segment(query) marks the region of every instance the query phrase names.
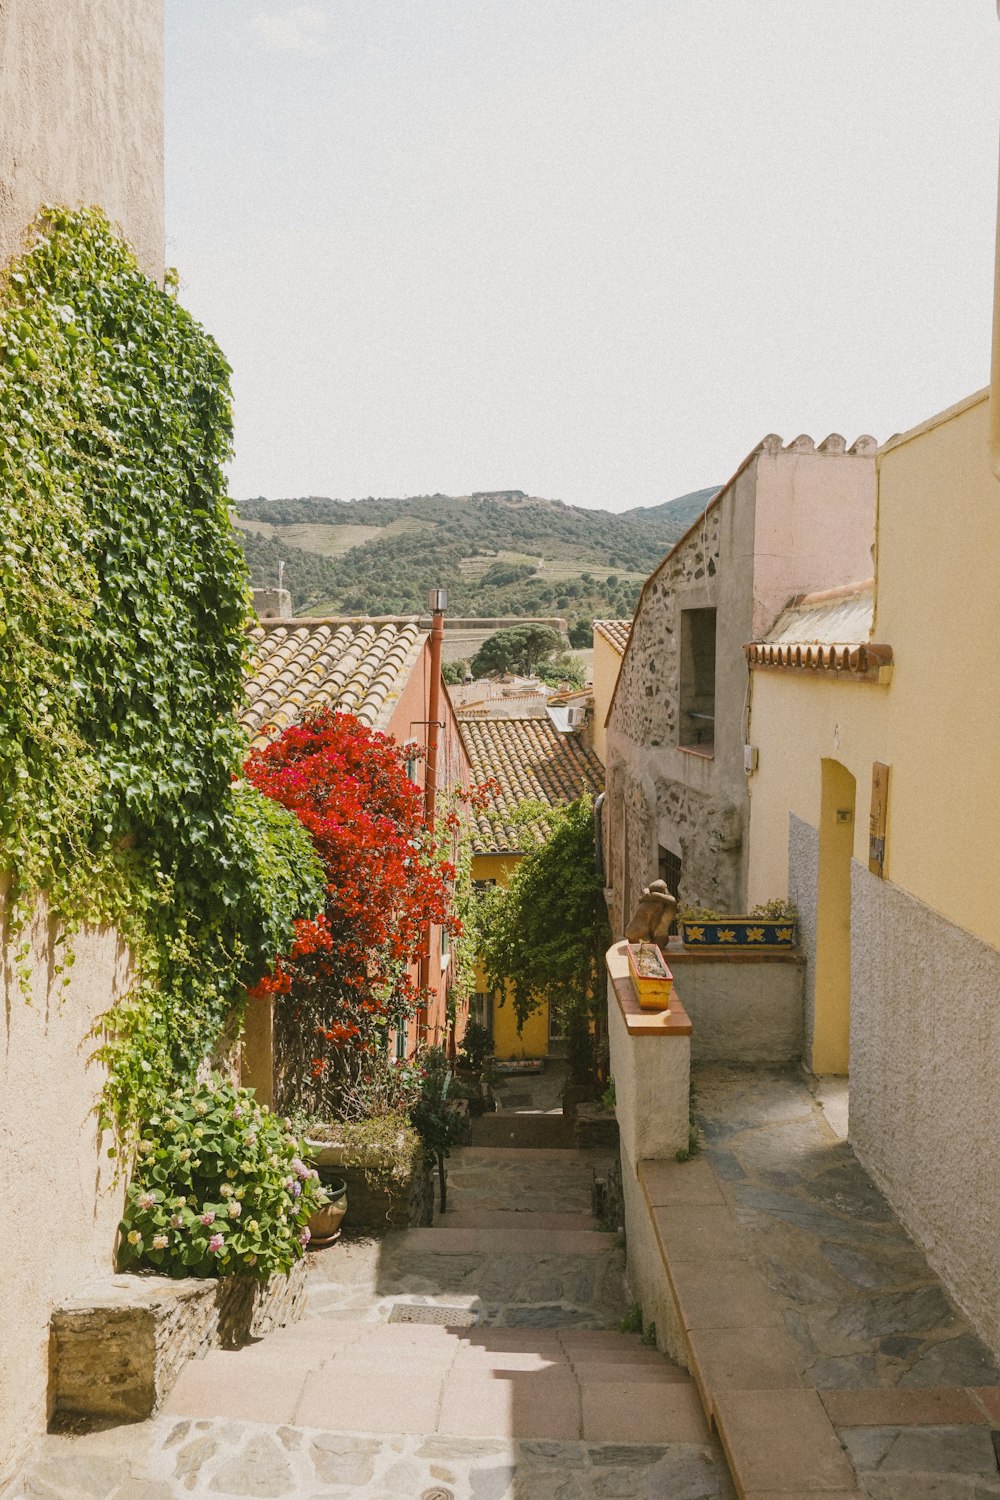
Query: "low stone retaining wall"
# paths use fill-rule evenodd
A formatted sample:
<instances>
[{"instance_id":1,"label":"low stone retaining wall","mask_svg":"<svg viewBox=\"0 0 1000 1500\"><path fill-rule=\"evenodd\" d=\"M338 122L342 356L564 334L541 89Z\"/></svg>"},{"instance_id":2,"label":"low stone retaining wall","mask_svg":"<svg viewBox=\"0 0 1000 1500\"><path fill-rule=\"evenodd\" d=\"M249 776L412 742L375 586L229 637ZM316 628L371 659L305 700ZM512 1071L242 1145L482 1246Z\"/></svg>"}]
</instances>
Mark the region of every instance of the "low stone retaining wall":
<instances>
[{"instance_id":1,"label":"low stone retaining wall","mask_svg":"<svg viewBox=\"0 0 1000 1500\"><path fill-rule=\"evenodd\" d=\"M96 1282L54 1310L50 1323L50 1406L55 1427L100 1422L136 1423L157 1413L185 1363L214 1347L233 1348L298 1319L304 1310L306 1291L306 1259L297 1262L288 1276L274 1275L264 1284L244 1278L184 1278L122 1274Z\"/></svg>"}]
</instances>

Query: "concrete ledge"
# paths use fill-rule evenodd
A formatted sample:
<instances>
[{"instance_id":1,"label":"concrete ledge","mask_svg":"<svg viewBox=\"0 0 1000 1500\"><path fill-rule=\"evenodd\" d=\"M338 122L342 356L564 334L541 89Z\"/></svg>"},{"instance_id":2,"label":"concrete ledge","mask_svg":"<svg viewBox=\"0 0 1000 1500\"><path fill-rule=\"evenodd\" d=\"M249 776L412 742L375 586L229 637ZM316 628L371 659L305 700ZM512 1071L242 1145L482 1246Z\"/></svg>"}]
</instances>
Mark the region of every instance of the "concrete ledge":
<instances>
[{"instance_id":1,"label":"concrete ledge","mask_svg":"<svg viewBox=\"0 0 1000 1500\"><path fill-rule=\"evenodd\" d=\"M637 1005L628 976L627 945L620 942L607 951L608 992L607 999L610 1067L616 1083L616 1115L618 1120L624 1175L634 1176L638 1162L645 1158L668 1158L687 1148L689 1135L691 1023L675 991L669 1012L645 1012Z\"/></svg>"},{"instance_id":2,"label":"concrete ledge","mask_svg":"<svg viewBox=\"0 0 1000 1500\"><path fill-rule=\"evenodd\" d=\"M211 1348L234 1348L298 1319L305 1308L306 1263L303 1257L287 1276L275 1275L264 1284L245 1278L173 1278L123 1274L92 1284L54 1310L50 1323L49 1407L53 1425L126 1423L144 1420L157 1412L188 1360L201 1357Z\"/></svg>"}]
</instances>

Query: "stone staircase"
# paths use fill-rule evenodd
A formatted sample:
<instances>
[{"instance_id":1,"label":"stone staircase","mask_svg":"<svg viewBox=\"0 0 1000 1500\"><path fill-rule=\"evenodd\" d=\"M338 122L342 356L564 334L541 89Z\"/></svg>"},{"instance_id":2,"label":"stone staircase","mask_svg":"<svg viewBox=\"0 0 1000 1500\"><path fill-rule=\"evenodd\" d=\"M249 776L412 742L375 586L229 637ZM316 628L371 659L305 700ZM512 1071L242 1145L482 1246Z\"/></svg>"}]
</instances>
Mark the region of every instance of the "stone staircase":
<instances>
[{"instance_id":1,"label":"stone staircase","mask_svg":"<svg viewBox=\"0 0 1000 1500\"><path fill-rule=\"evenodd\" d=\"M240 1350L215 1350L185 1367L162 1413L152 1422L77 1439L47 1438L23 1493L67 1500L83 1493L113 1500L179 1500L183 1496L378 1496L382 1500L592 1500L613 1495L654 1500L732 1500L733 1492L719 1442L710 1435L696 1388L687 1372L618 1327L624 1311L623 1251L616 1236L599 1231L589 1210L593 1155L567 1149L476 1147L457 1152L450 1164L450 1210L434 1228L389 1233L379 1241L346 1241L309 1257L309 1310L305 1319Z\"/></svg>"}]
</instances>

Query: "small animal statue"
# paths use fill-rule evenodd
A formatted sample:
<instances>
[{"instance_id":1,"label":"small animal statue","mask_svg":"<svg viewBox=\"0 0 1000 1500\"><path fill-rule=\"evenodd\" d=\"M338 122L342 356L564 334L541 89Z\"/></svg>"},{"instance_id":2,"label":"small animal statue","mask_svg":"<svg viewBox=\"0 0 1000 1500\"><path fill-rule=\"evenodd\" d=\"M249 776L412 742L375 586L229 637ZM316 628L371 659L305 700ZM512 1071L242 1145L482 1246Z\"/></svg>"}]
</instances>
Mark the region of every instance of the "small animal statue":
<instances>
[{"instance_id":1,"label":"small animal statue","mask_svg":"<svg viewBox=\"0 0 1000 1500\"><path fill-rule=\"evenodd\" d=\"M649 941L665 947L670 928L675 918L677 907L677 898L671 894L664 880L656 880L643 890L639 903L625 929L625 938L632 943Z\"/></svg>"}]
</instances>

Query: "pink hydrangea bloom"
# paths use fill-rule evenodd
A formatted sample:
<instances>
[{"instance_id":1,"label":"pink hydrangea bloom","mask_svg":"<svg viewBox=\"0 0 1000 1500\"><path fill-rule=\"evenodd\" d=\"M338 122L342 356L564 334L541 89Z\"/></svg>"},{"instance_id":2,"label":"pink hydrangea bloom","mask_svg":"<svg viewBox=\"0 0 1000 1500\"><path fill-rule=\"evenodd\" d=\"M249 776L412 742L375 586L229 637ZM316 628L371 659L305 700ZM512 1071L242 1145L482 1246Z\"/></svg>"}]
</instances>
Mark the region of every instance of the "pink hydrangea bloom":
<instances>
[{"instance_id":1,"label":"pink hydrangea bloom","mask_svg":"<svg viewBox=\"0 0 1000 1500\"><path fill-rule=\"evenodd\" d=\"M208 1249L210 1253L215 1254L219 1253L223 1247L224 1243L224 1236L221 1234L215 1234L210 1239L208 1245Z\"/></svg>"}]
</instances>

